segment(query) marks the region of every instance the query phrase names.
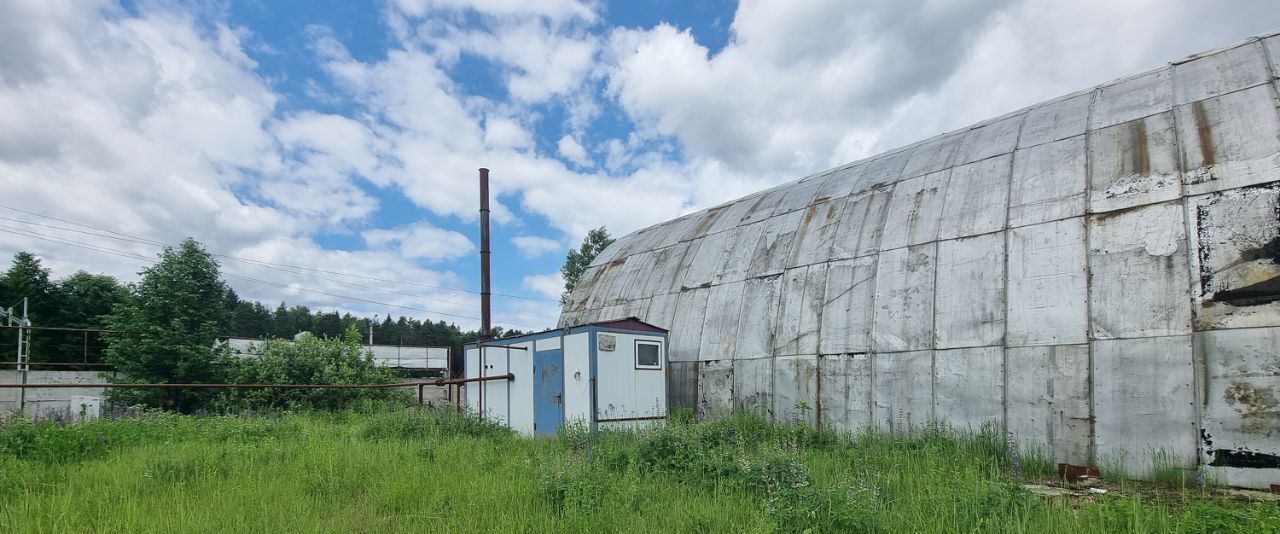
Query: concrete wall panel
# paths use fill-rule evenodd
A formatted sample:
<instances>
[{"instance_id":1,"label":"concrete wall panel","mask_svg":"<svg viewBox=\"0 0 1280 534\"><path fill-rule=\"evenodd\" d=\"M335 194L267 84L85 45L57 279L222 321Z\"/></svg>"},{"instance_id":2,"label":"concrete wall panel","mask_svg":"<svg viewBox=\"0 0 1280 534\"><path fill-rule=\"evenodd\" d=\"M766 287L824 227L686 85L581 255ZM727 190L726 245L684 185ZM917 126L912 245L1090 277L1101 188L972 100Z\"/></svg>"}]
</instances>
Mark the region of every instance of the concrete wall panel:
<instances>
[{"instance_id":1,"label":"concrete wall panel","mask_svg":"<svg viewBox=\"0 0 1280 534\"><path fill-rule=\"evenodd\" d=\"M1204 366L1203 431L1201 435L1205 462L1216 477L1230 484L1260 487L1280 480L1280 418L1280 341L1280 328L1235 329L1196 333L1196 351Z\"/></svg>"},{"instance_id":2,"label":"concrete wall panel","mask_svg":"<svg viewBox=\"0 0 1280 534\"><path fill-rule=\"evenodd\" d=\"M840 226L832 242L830 256L832 260L838 260L875 254L880 248L889 203L892 196L892 188L885 187L848 197L842 213Z\"/></svg>"},{"instance_id":3,"label":"concrete wall panel","mask_svg":"<svg viewBox=\"0 0 1280 534\"><path fill-rule=\"evenodd\" d=\"M946 170L924 176L902 181L895 186L887 214L880 245L881 251L930 242L937 239L943 204L950 170Z\"/></svg>"},{"instance_id":4,"label":"concrete wall panel","mask_svg":"<svg viewBox=\"0 0 1280 534\"><path fill-rule=\"evenodd\" d=\"M1009 216L1009 227L1016 227L1082 216L1085 212L1086 162L1084 135L1019 150L1015 153L1010 195Z\"/></svg>"},{"instance_id":5,"label":"concrete wall panel","mask_svg":"<svg viewBox=\"0 0 1280 534\"><path fill-rule=\"evenodd\" d=\"M1089 132L1089 210L1095 213L1122 209L1176 199L1181 195L1181 177L1178 164L1177 142L1172 113L1163 113Z\"/></svg>"},{"instance_id":6,"label":"concrete wall panel","mask_svg":"<svg viewBox=\"0 0 1280 534\"><path fill-rule=\"evenodd\" d=\"M706 315L707 304L710 291L706 289L696 289L681 292L677 298L672 328L669 334L669 347L668 356L670 361L694 361L703 359L700 354L702 329Z\"/></svg>"},{"instance_id":7,"label":"concrete wall panel","mask_svg":"<svg viewBox=\"0 0 1280 534\"><path fill-rule=\"evenodd\" d=\"M1277 253L1280 249L1280 183L1231 190L1187 199L1187 216L1192 225L1190 241L1195 303L1192 308L1196 330L1267 326L1280 326L1280 266L1277 262Z\"/></svg>"},{"instance_id":8,"label":"concrete wall panel","mask_svg":"<svg viewBox=\"0 0 1280 534\"><path fill-rule=\"evenodd\" d=\"M833 354L855 352L866 352L870 350L870 331L873 312L875 258L864 257L855 259L833 262L828 264L819 337L819 352L823 354Z\"/></svg>"},{"instance_id":9,"label":"concrete wall panel","mask_svg":"<svg viewBox=\"0 0 1280 534\"><path fill-rule=\"evenodd\" d=\"M780 356L774 359L773 402L773 416L775 420L782 421L798 422L810 425L816 425L818 399L817 395L818 385L817 355L798 355L796 356Z\"/></svg>"},{"instance_id":10,"label":"concrete wall panel","mask_svg":"<svg viewBox=\"0 0 1280 534\"><path fill-rule=\"evenodd\" d=\"M826 262L830 260L832 247L842 220L841 213L846 204L845 199L818 202L808 207L801 222L801 227L794 239L789 266L794 267Z\"/></svg>"},{"instance_id":11,"label":"concrete wall panel","mask_svg":"<svg viewBox=\"0 0 1280 534\"><path fill-rule=\"evenodd\" d=\"M1024 148L1079 136L1085 133L1088 125L1089 110L1093 97L1093 91L1087 91L1057 99L1030 109L1021 130L1019 146Z\"/></svg>"},{"instance_id":12,"label":"concrete wall panel","mask_svg":"<svg viewBox=\"0 0 1280 534\"><path fill-rule=\"evenodd\" d=\"M772 350L773 355L817 354L824 297L827 264L816 264L811 266L791 269L784 273L777 327Z\"/></svg>"},{"instance_id":13,"label":"concrete wall panel","mask_svg":"<svg viewBox=\"0 0 1280 534\"><path fill-rule=\"evenodd\" d=\"M856 432L872 426L871 397L872 376L871 356L865 353L853 354L825 354L820 356L819 369L819 405L818 410L821 427L841 432Z\"/></svg>"},{"instance_id":14,"label":"concrete wall panel","mask_svg":"<svg viewBox=\"0 0 1280 534\"><path fill-rule=\"evenodd\" d=\"M1273 181L1280 173L1280 116L1277 112L1273 85L1267 84L1180 106L1175 113L1179 136L1179 143L1185 186L1189 195Z\"/></svg>"},{"instance_id":15,"label":"concrete wall panel","mask_svg":"<svg viewBox=\"0 0 1280 534\"><path fill-rule=\"evenodd\" d=\"M773 409L773 382L775 358L767 357L756 359L739 359L732 362L733 369L734 395L733 403L735 409L770 419L774 418Z\"/></svg>"},{"instance_id":16,"label":"concrete wall panel","mask_svg":"<svg viewBox=\"0 0 1280 534\"><path fill-rule=\"evenodd\" d=\"M754 278L746 281L743 298L742 312L738 329L738 343L734 358L752 359L772 357L782 281L782 275L760 278Z\"/></svg>"},{"instance_id":17,"label":"concrete wall panel","mask_svg":"<svg viewBox=\"0 0 1280 534\"><path fill-rule=\"evenodd\" d=\"M1093 108L1090 117L1090 129L1105 128L1171 110L1172 102L1171 70L1167 67L1158 70L1130 77L1113 83L1098 90L1094 98Z\"/></svg>"},{"instance_id":18,"label":"concrete wall panel","mask_svg":"<svg viewBox=\"0 0 1280 534\"><path fill-rule=\"evenodd\" d=\"M1012 155L1004 155L953 168L946 192L938 235L938 239L949 239L993 232L1004 228L1009 207L1009 180L1012 164Z\"/></svg>"},{"instance_id":19,"label":"concrete wall panel","mask_svg":"<svg viewBox=\"0 0 1280 534\"><path fill-rule=\"evenodd\" d=\"M790 251L801 220L804 215L804 211L794 211L787 214L777 216L766 221L762 235L755 249L748 272L749 277L767 276L781 273L786 267L790 258Z\"/></svg>"},{"instance_id":20,"label":"concrete wall panel","mask_svg":"<svg viewBox=\"0 0 1280 534\"><path fill-rule=\"evenodd\" d=\"M699 359L732 359L735 353L738 325L741 314L742 299L746 283L742 281L710 287L705 318L702 329Z\"/></svg>"},{"instance_id":21,"label":"concrete wall panel","mask_svg":"<svg viewBox=\"0 0 1280 534\"><path fill-rule=\"evenodd\" d=\"M933 346L935 243L887 251L880 254L877 269L874 323L872 333L872 345L876 352L909 351L928 349Z\"/></svg>"},{"instance_id":22,"label":"concrete wall panel","mask_svg":"<svg viewBox=\"0 0 1280 534\"><path fill-rule=\"evenodd\" d=\"M743 280L747 278L756 249L763 235L767 222L763 221L736 228L724 233L728 235L724 260L716 279L714 283L718 284Z\"/></svg>"},{"instance_id":23,"label":"concrete wall panel","mask_svg":"<svg viewBox=\"0 0 1280 534\"><path fill-rule=\"evenodd\" d=\"M933 388L932 350L910 352L882 353L873 355L873 406L876 429L888 432L903 433L920 429L932 420Z\"/></svg>"},{"instance_id":24,"label":"concrete wall panel","mask_svg":"<svg viewBox=\"0 0 1280 534\"><path fill-rule=\"evenodd\" d=\"M1089 393L1089 345L1053 345L1049 346L1007 348L1006 354L1006 394L1008 431L1013 432L1017 443L1024 451L1037 450L1057 459L1079 465L1091 465L1092 435L1090 426L1091 408Z\"/></svg>"},{"instance_id":25,"label":"concrete wall panel","mask_svg":"<svg viewBox=\"0 0 1280 534\"><path fill-rule=\"evenodd\" d=\"M734 393L733 362L729 360L702 361L699 367L698 396L698 407L697 412L700 418L721 418L729 416L732 412Z\"/></svg>"},{"instance_id":26,"label":"concrete wall panel","mask_svg":"<svg viewBox=\"0 0 1280 534\"><path fill-rule=\"evenodd\" d=\"M667 400L669 411L683 408L696 410L699 390L698 383L700 376L700 362L667 362Z\"/></svg>"},{"instance_id":27,"label":"concrete wall panel","mask_svg":"<svg viewBox=\"0 0 1280 534\"><path fill-rule=\"evenodd\" d=\"M1093 343L1093 360L1091 372L1094 382L1094 400L1096 459L1102 467L1121 468L1129 475L1147 477L1158 467L1190 467L1196 462L1196 426L1194 414L1194 383L1190 335L1139 339L1099 340Z\"/></svg>"},{"instance_id":28,"label":"concrete wall panel","mask_svg":"<svg viewBox=\"0 0 1280 534\"><path fill-rule=\"evenodd\" d=\"M1180 105L1263 84L1269 81L1266 55L1261 41L1254 41L1199 57L1173 66L1173 86L1175 103Z\"/></svg>"},{"instance_id":29,"label":"concrete wall panel","mask_svg":"<svg viewBox=\"0 0 1280 534\"><path fill-rule=\"evenodd\" d=\"M933 418L954 428L976 432L988 425L998 431L1004 429L1004 371L1003 367L1004 347L993 346L934 351Z\"/></svg>"},{"instance_id":30,"label":"concrete wall panel","mask_svg":"<svg viewBox=\"0 0 1280 534\"><path fill-rule=\"evenodd\" d=\"M1012 153L1017 144L1019 133L1024 121L1025 113L1019 113L969 130L964 136L961 148L955 158L954 164L959 165L968 164L997 156Z\"/></svg>"},{"instance_id":31,"label":"concrete wall panel","mask_svg":"<svg viewBox=\"0 0 1280 534\"><path fill-rule=\"evenodd\" d=\"M1075 218L1009 230L1008 257L1009 274L1007 343L1011 346L1050 345L1087 342L1087 281L1084 218Z\"/></svg>"},{"instance_id":32,"label":"concrete wall panel","mask_svg":"<svg viewBox=\"0 0 1280 534\"><path fill-rule=\"evenodd\" d=\"M1190 295L1183 210L1177 203L1165 203L1114 214L1089 217L1088 228L1090 248L1088 262L1090 274L1089 303L1091 314L1091 338L1099 339L1177 335L1190 333Z\"/></svg>"},{"instance_id":33,"label":"concrete wall panel","mask_svg":"<svg viewBox=\"0 0 1280 534\"><path fill-rule=\"evenodd\" d=\"M1004 343L1005 327L1005 234L1001 232L954 240L938 242L934 331L935 337L934 347L940 349L996 345Z\"/></svg>"}]
</instances>

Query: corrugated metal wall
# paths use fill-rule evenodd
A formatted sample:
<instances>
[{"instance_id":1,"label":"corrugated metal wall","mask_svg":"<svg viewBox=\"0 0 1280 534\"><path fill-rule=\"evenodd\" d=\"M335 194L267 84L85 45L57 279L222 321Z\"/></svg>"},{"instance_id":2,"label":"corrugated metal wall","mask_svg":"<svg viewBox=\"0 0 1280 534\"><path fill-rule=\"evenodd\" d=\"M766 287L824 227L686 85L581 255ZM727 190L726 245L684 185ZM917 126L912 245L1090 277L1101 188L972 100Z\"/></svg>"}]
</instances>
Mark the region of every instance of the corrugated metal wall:
<instances>
[{"instance_id":1,"label":"corrugated metal wall","mask_svg":"<svg viewBox=\"0 0 1280 534\"><path fill-rule=\"evenodd\" d=\"M964 428L992 424L1013 432L1021 445L1045 448L1061 461L1120 467L1139 477L1158 467L1205 467L1210 475L1240 486L1280 482L1280 117L1277 111L1280 36L1269 36L1194 57L812 176L625 236L596 258L561 316L562 326L631 315L670 329L670 391L673 408L685 404L713 417L737 409L849 429L871 426L897 430L939 419Z\"/></svg>"}]
</instances>

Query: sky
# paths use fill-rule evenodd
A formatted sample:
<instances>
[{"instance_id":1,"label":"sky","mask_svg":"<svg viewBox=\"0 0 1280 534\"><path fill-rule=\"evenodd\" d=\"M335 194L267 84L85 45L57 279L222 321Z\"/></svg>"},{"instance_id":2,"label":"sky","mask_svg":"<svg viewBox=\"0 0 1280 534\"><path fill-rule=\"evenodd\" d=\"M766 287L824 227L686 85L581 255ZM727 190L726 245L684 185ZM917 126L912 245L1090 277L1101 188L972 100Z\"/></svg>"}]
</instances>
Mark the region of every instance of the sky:
<instances>
[{"instance_id":1,"label":"sky","mask_svg":"<svg viewBox=\"0 0 1280 534\"><path fill-rule=\"evenodd\" d=\"M592 228L605 226L615 237L766 188L1280 27L1280 3L1273 0L789 0L769 1L419 0L234 0L228 1L0 0L0 257L30 250L60 278L81 269L133 283L162 247L192 236L216 254L227 282L243 298L368 316L403 315L475 329L479 323L477 168L491 168L494 322L527 331L555 326L564 256Z\"/></svg>"}]
</instances>

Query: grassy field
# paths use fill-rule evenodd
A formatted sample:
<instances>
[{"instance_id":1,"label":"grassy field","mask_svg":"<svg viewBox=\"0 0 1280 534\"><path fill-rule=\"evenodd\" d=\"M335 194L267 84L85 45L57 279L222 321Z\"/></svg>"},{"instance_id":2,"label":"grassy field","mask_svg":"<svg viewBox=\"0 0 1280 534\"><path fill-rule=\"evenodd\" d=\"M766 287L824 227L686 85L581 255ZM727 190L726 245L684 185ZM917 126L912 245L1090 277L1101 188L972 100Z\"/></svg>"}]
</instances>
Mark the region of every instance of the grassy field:
<instances>
[{"instance_id":1,"label":"grassy field","mask_svg":"<svg viewBox=\"0 0 1280 534\"><path fill-rule=\"evenodd\" d=\"M25 532L689 532L1280 532L1280 505L1233 501L1213 491L1112 482L1105 496L1045 499L1024 489L998 436L956 434L934 429L908 436L878 435L838 436L797 427L770 425L748 417L709 423L674 423L665 429L633 434L565 431L556 439L524 439L480 420L427 410L382 407L348 412L200 418L165 413L67 426L9 421L0 428L0 532ZM1017 474L1023 479L1047 476L1047 465L1023 460Z\"/></svg>"}]
</instances>

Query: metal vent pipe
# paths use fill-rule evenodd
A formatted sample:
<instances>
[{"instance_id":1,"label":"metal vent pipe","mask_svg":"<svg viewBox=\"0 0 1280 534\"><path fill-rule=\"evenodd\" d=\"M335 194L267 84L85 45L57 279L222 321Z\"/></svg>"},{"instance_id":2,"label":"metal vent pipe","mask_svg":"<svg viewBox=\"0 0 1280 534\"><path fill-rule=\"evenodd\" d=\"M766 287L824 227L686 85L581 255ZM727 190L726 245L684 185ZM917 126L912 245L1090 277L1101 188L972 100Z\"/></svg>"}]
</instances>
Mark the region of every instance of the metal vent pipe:
<instances>
[{"instance_id":1,"label":"metal vent pipe","mask_svg":"<svg viewBox=\"0 0 1280 534\"><path fill-rule=\"evenodd\" d=\"M481 270L481 321L480 340L486 340L491 338L491 317L490 256L489 203L489 169L480 167L479 172L481 241L480 248Z\"/></svg>"}]
</instances>

